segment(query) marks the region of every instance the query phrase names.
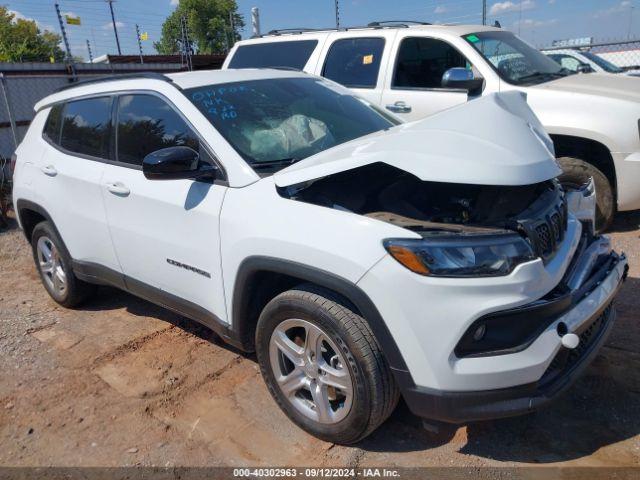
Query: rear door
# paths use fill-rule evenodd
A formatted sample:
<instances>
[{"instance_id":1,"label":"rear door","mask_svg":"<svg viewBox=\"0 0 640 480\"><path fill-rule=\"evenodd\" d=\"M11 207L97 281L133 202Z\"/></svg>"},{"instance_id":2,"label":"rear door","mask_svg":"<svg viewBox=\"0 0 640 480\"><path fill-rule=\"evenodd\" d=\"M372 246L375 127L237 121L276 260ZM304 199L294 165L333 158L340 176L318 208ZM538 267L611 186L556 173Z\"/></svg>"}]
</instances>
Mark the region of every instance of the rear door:
<instances>
[{"instance_id":1,"label":"rear door","mask_svg":"<svg viewBox=\"0 0 640 480\"><path fill-rule=\"evenodd\" d=\"M179 180L147 180L142 171L142 159L153 151L173 146L188 146L199 152L202 161L213 161L205 145L185 117L164 97L150 92L123 94L117 97L114 120L117 141L115 161L105 167L102 190L113 243L129 289L136 294L178 310L187 315L202 320L226 320L220 265L219 216L227 186L209 181Z\"/></svg>"},{"instance_id":2,"label":"rear door","mask_svg":"<svg viewBox=\"0 0 640 480\"><path fill-rule=\"evenodd\" d=\"M119 272L119 266L111 243L101 191L101 179L106 163L110 157L112 96L104 96L73 101L55 105L51 108L42 137L48 145L41 159L34 180L34 188L54 222L73 259L77 261L101 265Z\"/></svg>"},{"instance_id":3,"label":"rear door","mask_svg":"<svg viewBox=\"0 0 640 480\"><path fill-rule=\"evenodd\" d=\"M450 43L442 39L421 36L417 36L409 30L399 32L393 50L381 103L383 107L409 121L416 120L467 101L468 97L467 90L442 88L442 76L448 70L455 67L472 69L472 65L460 51Z\"/></svg>"},{"instance_id":4,"label":"rear door","mask_svg":"<svg viewBox=\"0 0 640 480\"><path fill-rule=\"evenodd\" d=\"M379 104L382 96L385 66L389 60L391 47L397 32L394 28L385 30L369 30L338 32L330 34L324 46L314 73L322 76L348 87L372 103Z\"/></svg>"}]
</instances>

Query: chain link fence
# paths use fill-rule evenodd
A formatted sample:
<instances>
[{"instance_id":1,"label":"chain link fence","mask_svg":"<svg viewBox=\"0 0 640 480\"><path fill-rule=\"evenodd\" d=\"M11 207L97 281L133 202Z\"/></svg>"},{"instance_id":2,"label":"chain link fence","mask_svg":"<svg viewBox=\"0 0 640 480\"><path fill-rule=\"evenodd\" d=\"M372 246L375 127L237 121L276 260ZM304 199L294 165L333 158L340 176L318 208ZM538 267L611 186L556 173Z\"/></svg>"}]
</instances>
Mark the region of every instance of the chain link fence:
<instances>
[{"instance_id":1,"label":"chain link fence","mask_svg":"<svg viewBox=\"0 0 640 480\"><path fill-rule=\"evenodd\" d=\"M564 42L544 47L540 49L548 52L566 50L573 50L592 53L616 66L626 71L640 69L640 39L635 39L631 40L602 42L594 42L572 46L571 42Z\"/></svg>"}]
</instances>

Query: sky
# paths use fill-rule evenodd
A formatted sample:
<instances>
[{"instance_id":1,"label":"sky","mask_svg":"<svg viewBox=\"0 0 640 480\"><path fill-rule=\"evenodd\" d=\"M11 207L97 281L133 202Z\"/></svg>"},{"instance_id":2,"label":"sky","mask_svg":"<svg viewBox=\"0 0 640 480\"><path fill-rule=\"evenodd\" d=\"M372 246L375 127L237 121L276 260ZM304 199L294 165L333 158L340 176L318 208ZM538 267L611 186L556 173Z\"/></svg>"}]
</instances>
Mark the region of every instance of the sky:
<instances>
[{"instance_id":1,"label":"sky","mask_svg":"<svg viewBox=\"0 0 640 480\"><path fill-rule=\"evenodd\" d=\"M553 40L583 37L592 37L600 41L640 38L640 0L487 0L487 6L489 23L499 20L503 27L515 32L536 46L549 45ZM482 0L339 0L340 26L364 25L375 20L417 20L435 23L481 23ZM335 27L334 0L238 0L239 10L247 24L243 33L245 38L251 35L251 7L259 7L262 32L278 28L316 27ZM116 54L117 50L108 3L104 0L58 0L61 13L81 17L81 26L65 25L73 54L88 59L87 39L94 57L107 53ZM149 40L142 42L144 53L155 53L152 42L159 39L163 21L175 8L179 0L114 0L113 5L122 54L138 54L138 49L135 25L139 25L141 32L148 32ZM19 17L36 20L41 28L61 33L53 0L0 0L0 5L5 5Z\"/></svg>"}]
</instances>

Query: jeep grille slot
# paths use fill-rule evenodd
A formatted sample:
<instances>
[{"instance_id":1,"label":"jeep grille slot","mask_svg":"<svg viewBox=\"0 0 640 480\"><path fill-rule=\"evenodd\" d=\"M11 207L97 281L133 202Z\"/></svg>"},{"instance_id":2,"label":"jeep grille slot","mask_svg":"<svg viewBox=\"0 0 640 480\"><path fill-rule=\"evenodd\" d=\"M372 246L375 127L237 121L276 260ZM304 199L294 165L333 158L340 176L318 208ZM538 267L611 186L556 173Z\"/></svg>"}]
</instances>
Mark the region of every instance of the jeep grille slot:
<instances>
[{"instance_id":1,"label":"jeep grille slot","mask_svg":"<svg viewBox=\"0 0 640 480\"><path fill-rule=\"evenodd\" d=\"M524 220L519 221L520 226L533 246L535 253L541 257L546 264L554 257L566 234L568 217L568 209L565 195L559 190L549 192L541 198L540 204L546 207L541 210L533 208L528 210L523 216ZM548 198L552 195L555 195L555 199Z\"/></svg>"}]
</instances>

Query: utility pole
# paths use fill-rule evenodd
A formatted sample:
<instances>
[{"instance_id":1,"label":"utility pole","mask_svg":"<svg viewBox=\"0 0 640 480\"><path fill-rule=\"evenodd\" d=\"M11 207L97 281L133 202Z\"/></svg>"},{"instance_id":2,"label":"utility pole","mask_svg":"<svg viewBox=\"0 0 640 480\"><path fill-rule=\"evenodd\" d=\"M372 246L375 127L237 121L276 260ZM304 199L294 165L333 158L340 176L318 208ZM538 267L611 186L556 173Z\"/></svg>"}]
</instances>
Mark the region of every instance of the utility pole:
<instances>
[{"instance_id":1,"label":"utility pole","mask_svg":"<svg viewBox=\"0 0 640 480\"><path fill-rule=\"evenodd\" d=\"M338 29L338 31L340 27L339 12L339 0L335 0L335 13L336 25L336 29Z\"/></svg>"},{"instance_id":2,"label":"utility pole","mask_svg":"<svg viewBox=\"0 0 640 480\"><path fill-rule=\"evenodd\" d=\"M187 69L192 72L193 68L191 54L191 46L189 38L187 20L185 16L181 16L181 23L182 41L184 54L186 57Z\"/></svg>"},{"instance_id":3,"label":"utility pole","mask_svg":"<svg viewBox=\"0 0 640 480\"><path fill-rule=\"evenodd\" d=\"M140 33L138 24L135 25L136 30L137 40L139 48L140 62L142 64L144 63L143 58L143 53L141 41Z\"/></svg>"},{"instance_id":4,"label":"utility pole","mask_svg":"<svg viewBox=\"0 0 640 480\"><path fill-rule=\"evenodd\" d=\"M69 44L66 32L60 11L59 4L55 2L55 8L59 23L63 39L65 46L67 56L67 60L69 63L71 68L72 76L73 81L77 80L76 70L72 54L71 53Z\"/></svg>"},{"instance_id":5,"label":"utility pole","mask_svg":"<svg viewBox=\"0 0 640 480\"><path fill-rule=\"evenodd\" d=\"M487 1L485 0L483 0L482 22L482 25L487 25Z\"/></svg>"},{"instance_id":6,"label":"utility pole","mask_svg":"<svg viewBox=\"0 0 640 480\"><path fill-rule=\"evenodd\" d=\"M259 11L258 7L252 7L251 9L252 29L252 33L254 37L256 37L260 36L260 26Z\"/></svg>"},{"instance_id":7,"label":"utility pole","mask_svg":"<svg viewBox=\"0 0 640 480\"><path fill-rule=\"evenodd\" d=\"M113 5L113 1L115 0L106 0L109 5L112 21L112 23L114 31L116 43L117 45L118 55L122 55L116 24L114 14Z\"/></svg>"},{"instance_id":8,"label":"utility pole","mask_svg":"<svg viewBox=\"0 0 640 480\"><path fill-rule=\"evenodd\" d=\"M235 42L235 32L233 16L233 12L231 11L230 11L229 15L231 34L231 43L230 45L232 48Z\"/></svg>"},{"instance_id":9,"label":"utility pole","mask_svg":"<svg viewBox=\"0 0 640 480\"><path fill-rule=\"evenodd\" d=\"M87 38L86 42L87 50L88 50L88 54L90 62L91 63L93 63L93 58L90 43L90 42Z\"/></svg>"}]
</instances>

